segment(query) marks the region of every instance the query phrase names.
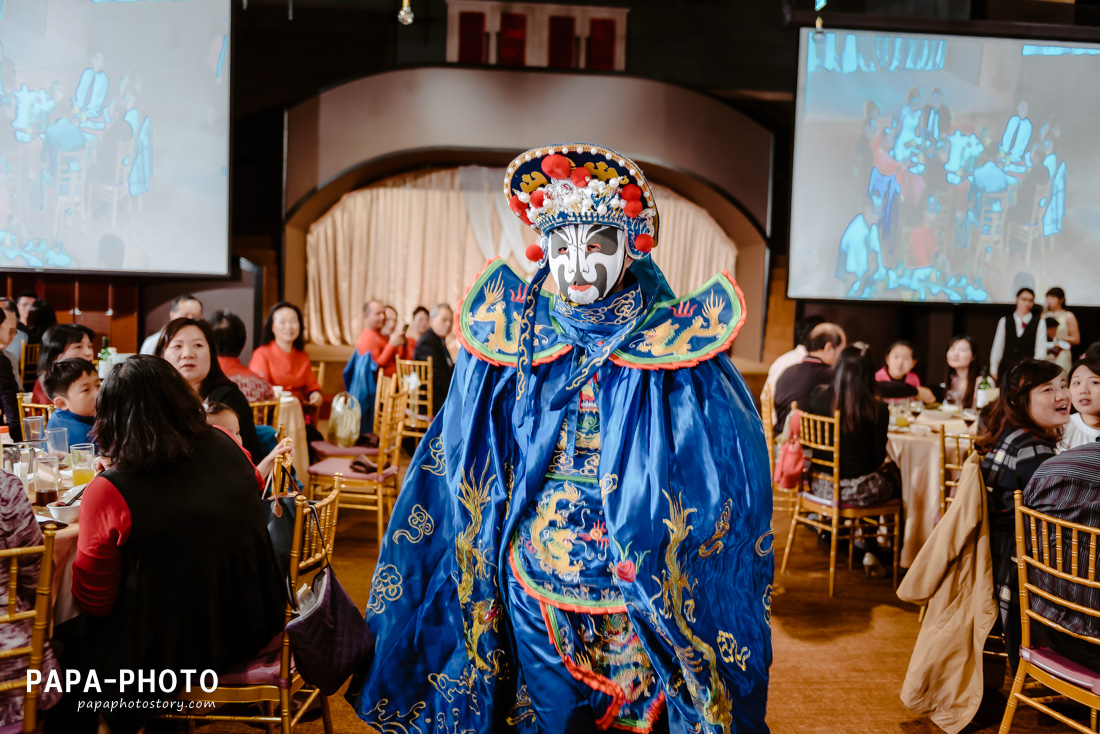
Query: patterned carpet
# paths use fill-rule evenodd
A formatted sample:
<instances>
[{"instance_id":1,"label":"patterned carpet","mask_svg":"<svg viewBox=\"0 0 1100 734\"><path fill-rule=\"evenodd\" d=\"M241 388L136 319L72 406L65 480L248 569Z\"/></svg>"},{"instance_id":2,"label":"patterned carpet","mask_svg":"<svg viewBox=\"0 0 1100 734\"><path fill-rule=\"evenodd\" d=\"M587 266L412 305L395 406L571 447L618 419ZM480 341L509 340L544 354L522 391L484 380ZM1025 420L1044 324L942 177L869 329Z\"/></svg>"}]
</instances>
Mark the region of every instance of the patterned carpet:
<instances>
[{"instance_id":1,"label":"patterned carpet","mask_svg":"<svg viewBox=\"0 0 1100 734\"><path fill-rule=\"evenodd\" d=\"M838 569L836 598L827 597L828 547L818 545L816 537L800 528L787 576L776 577L772 600L773 658L768 719L774 734L874 733L931 734L942 731L927 719L905 709L898 697L917 630L917 609L896 599L889 578L868 581L857 564L857 570ZM365 606L378 549L369 514L345 510L339 520L334 563L338 578L361 608ZM998 731L1008 680L1000 692L987 700L965 734L992 734ZM1024 706L1017 715L1012 730L1020 734L1032 732L1052 733L1070 730ZM360 721L341 696L331 699L335 732L342 734L373 731ZM232 734L258 731L246 725L213 724L198 728L198 732ZM778 565L786 538L786 515L776 518ZM317 734L323 731L320 720L301 723L297 731L303 734Z\"/></svg>"}]
</instances>

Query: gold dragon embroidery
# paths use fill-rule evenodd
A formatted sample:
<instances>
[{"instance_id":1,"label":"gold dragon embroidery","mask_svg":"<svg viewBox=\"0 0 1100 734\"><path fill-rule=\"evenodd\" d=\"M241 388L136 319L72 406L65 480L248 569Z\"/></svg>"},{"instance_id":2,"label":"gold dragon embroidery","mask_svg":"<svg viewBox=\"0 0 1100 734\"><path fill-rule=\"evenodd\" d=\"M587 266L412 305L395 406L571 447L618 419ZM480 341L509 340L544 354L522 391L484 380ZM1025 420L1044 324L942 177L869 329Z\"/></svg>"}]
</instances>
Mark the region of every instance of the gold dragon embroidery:
<instances>
[{"instance_id":1,"label":"gold dragon embroidery","mask_svg":"<svg viewBox=\"0 0 1100 734\"><path fill-rule=\"evenodd\" d=\"M517 347L521 315L519 311L513 312L511 322L509 324L508 313L503 297L505 290L502 276L498 276L482 289L485 300L470 317L471 323L476 322L492 323L494 327L486 338L485 343L490 350L499 353L514 353Z\"/></svg>"},{"instance_id":2,"label":"gold dragon embroidery","mask_svg":"<svg viewBox=\"0 0 1100 734\"><path fill-rule=\"evenodd\" d=\"M718 639L719 652L723 661L729 663L735 663L742 671L746 671L747 661L751 654L750 649L746 646L740 647L734 637L725 631L719 630Z\"/></svg>"},{"instance_id":3,"label":"gold dragon embroidery","mask_svg":"<svg viewBox=\"0 0 1100 734\"><path fill-rule=\"evenodd\" d=\"M720 553L724 546L722 539L728 532L730 528L730 521L732 510L732 499L727 499L720 516L715 525L715 531L711 538L699 548L698 552L699 558L706 558L716 553Z\"/></svg>"},{"instance_id":4,"label":"gold dragon embroidery","mask_svg":"<svg viewBox=\"0 0 1100 734\"><path fill-rule=\"evenodd\" d=\"M723 302L714 294L710 294L703 308L703 315L694 317L691 325L677 336L676 332L681 326L671 320L662 322L654 327L643 331L643 340L636 348L655 357L674 356L682 356L688 354L691 340L695 338L707 338L719 336L726 331L727 325L719 320L723 309ZM681 304L677 308L685 306Z\"/></svg>"},{"instance_id":5,"label":"gold dragon embroidery","mask_svg":"<svg viewBox=\"0 0 1100 734\"><path fill-rule=\"evenodd\" d=\"M551 492L538 502L536 518L532 522L530 528L530 539L534 553L544 571L555 573L566 581L577 581L584 564L580 562L570 562L569 554L576 539L576 533L567 525L567 516L572 506L578 504L581 498L579 490L571 483L565 482L562 488ZM566 502L565 507L558 508L560 502Z\"/></svg>"},{"instance_id":6,"label":"gold dragon embroidery","mask_svg":"<svg viewBox=\"0 0 1100 734\"><path fill-rule=\"evenodd\" d=\"M391 564L385 564L376 570L371 587L370 599L367 609L376 614L384 612L387 604L400 598L403 592L403 578L395 566Z\"/></svg>"},{"instance_id":7,"label":"gold dragon embroidery","mask_svg":"<svg viewBox=\"0 0 1100 734\"><path fill-rule=\"evenodd\" d=\"M421 469L434 475L442 477L446 475L445 454L444 445L442 437L438 436L431 440L429 447L429 453L430 463L426 463L421 466Z\"/></svg>"},{"instance_id":8,"label":"gold dragon embroidery","mask_svg":"<svg viewBox=\"0 0 1100 734\"><path fill-rule=\"evenodd\" d=\"M662 616L673 619L678 629L688 641L688 647L672 645L685 673L685 681L696 708L707 723L727 732L732 728L731 701L719 673L714 649L703 640L695 636L689 624L694 621L694 598L684 598L693 591L694 582L690 581L681 566L677 553L693 527L687 523L687 517L697 510L683 507L680 498L674 500L668 492L663 492L670 505L670 518L663 521L670 531L670 540L665 552L665 566L660 579L656 579L662 590L650 602L660 599L663 603ZM700 676L705 666L708 675Z\"/></svg>"},{"instance_id":9,"label":"gold dragon embroidery","mask_svg":"<svg viewBox=\"0 0 1100 734\"><path fill-rule=\"evenodd\" d=\"M508 725L515 726L526 720L535 721L536 716L527 686L523 685L516 694L516 701L508 713L506 721Z\"/></svg>"},{"instance_id":10,"label":"gold dragon embroidery","mask_svg":"<svg viewBox=\"0 0 1100 734\"><path fill-rule=\"evenodd\" d=\"M389 704L389 699L380 699L370 711L363 715L363 720L381 734L410 734L414 732L421 734L422 730L417 723L427 704L423 701L418 702L404 715L399 710L388 714L385 709Z\"/></svg>"},{"instance_id":11,"label":"gold dragon embroidery","mask_svg":"<svg viewBox=\"0 0 1100 734\"><path fill-rule=\"evenodd\" d=\"M464 471L460 487L459 500L470 516L470 521L455 541L456 555L460 577L457 582L459 602L463 608L463 620L467 653L470 660L479 670L492 670L490 664L483 659L478 650L478 641L487 630L497 631L501 607L496 599L482 599L471 604L475 580L489 578L489 565L484 552L475 541L482 527L484 508L489 502L489 486L496 476L487 477L491 462L487 459L480 481L475 482L473 469L468 479Z\"/></svg>"}]
</instances>

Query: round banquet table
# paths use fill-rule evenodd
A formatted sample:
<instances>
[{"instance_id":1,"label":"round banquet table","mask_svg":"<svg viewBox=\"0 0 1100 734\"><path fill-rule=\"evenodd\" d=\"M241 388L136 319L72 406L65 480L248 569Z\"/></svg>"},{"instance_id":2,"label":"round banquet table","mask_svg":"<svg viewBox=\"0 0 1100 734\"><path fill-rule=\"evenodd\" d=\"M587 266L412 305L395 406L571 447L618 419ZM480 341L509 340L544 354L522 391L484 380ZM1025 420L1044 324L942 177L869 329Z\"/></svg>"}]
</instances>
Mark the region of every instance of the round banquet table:
<instances>
[{"instance_id":1,"label":"round banquet table","mask_svg":"<svg viewBox=\"0 0 1100 734\"><path fill-rule=\"evenodd\" d=\"M282 393L279 414L279 423L286 431L286 436L293 440L293 465L298 478L304 482L308 476L309 464L309 448L303 411L301 404L292 394Z\"/></svg>"},{"instance_id":2,"label":"round banquet table","mask_svg":"<svg viewBox=\"0 0 1100 734\"><path fill-rule=\"evenodd\" d=\"M936 411L927 411L914 422L932 428L928 434L916 435L906 430L890 431L886 452L899 468L902 480L902 499L904 511L904 537L899 561L902 568L908 568L930 535L940 513L940 432L944 430L953 433L967 432L967 426L961 419ZM948 451L953 454L954 448L948 443Z\"/></svg>"},{"instance_id":3,"label":"round banquet table","mask_svg":"<svg viewBox=\"0 0 1100 734\"><path fill-rule=\"evenodd\" d=\"M58 529L55 534L53 553L54 568L51 585L52 589L53 624L58 625L75 617L80 613L75 603L72 593L73 565L75 560L79 527L79 522L74 522ZM33 491L28 489L28 495L40 527L44 532L46 525L53 523L57 525L63 524L54 519L44 507L33 506L35 499ZM72 477L70 472L62 472L61 492L72 488Z\"/></svg>"}]
</instances>

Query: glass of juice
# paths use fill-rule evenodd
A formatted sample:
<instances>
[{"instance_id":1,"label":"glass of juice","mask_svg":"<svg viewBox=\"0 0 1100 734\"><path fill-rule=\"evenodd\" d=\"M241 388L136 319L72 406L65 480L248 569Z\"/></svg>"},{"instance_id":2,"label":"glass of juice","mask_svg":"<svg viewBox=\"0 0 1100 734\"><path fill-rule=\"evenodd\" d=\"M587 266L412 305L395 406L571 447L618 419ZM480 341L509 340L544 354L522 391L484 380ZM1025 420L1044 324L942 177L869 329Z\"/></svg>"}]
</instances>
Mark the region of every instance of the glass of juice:
<instances>
[{"instance_id":1,"label":"glass of juice","mask_svg":"<svg viewBox=\"0 0 1100 734\"><path fill-rule=\"evenodd\" d=\"M90 483L94 477L94 471L95 449L94 444L88 443L74 444L70 447L74 487Z\"/></svg>"}]
</instances>

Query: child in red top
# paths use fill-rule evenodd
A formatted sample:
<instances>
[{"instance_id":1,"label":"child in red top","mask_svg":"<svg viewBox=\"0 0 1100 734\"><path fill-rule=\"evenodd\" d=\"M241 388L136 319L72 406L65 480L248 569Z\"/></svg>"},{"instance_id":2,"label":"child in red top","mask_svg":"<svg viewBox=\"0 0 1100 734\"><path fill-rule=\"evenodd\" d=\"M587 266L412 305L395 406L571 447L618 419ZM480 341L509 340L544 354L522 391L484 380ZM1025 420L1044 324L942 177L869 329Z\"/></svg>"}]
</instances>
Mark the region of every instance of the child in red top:
<instances>
[{"instance_id":1,"label":"child in red top","mask_svg":"<svg viewBox=\"0 0 1100 734\"><path fill-rule=\"evenodd\" d=\"M919 378L912 370L916 365L917 361L914 355L913 348L908 342L899 341L892 344L886 358L886 366L878 370L875 374L875 380L879 382L902 381L916 388L921 388L921 382Z\"/></svg>"}]
</instances>

